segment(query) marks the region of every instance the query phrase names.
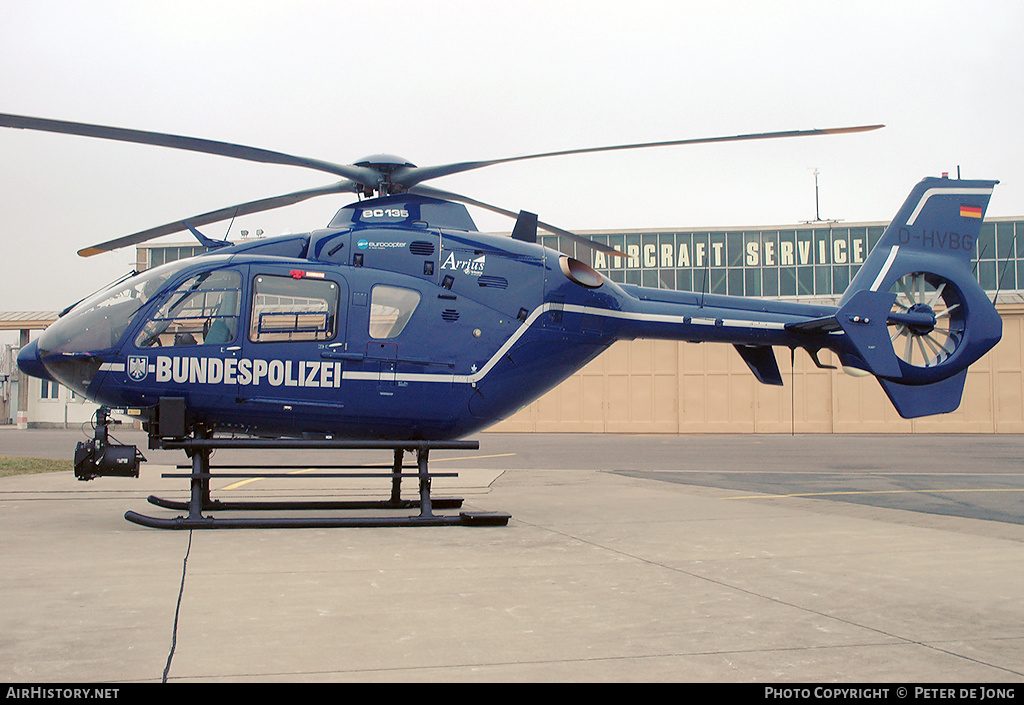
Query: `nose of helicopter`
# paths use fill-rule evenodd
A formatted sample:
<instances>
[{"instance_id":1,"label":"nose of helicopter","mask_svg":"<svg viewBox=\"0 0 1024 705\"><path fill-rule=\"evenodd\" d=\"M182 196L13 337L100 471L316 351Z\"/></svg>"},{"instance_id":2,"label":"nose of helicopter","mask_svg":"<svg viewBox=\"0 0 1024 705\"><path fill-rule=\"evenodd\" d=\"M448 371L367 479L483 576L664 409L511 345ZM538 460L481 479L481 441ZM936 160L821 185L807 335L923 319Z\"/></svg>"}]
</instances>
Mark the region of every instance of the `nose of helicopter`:
<instances>
[{"instance_id":1,"label":"nose of helicopter","mask_svg":"<svg viewBox=\"0 0 1024 705\"><path fill-rule=\"evenodd\" d=\"M30 376L47 380L52 382L56 380L52 377L40 358L37 341L31 341L20 350L17 359L18 368L25 374Z\"/></svg>"}]
</instances>

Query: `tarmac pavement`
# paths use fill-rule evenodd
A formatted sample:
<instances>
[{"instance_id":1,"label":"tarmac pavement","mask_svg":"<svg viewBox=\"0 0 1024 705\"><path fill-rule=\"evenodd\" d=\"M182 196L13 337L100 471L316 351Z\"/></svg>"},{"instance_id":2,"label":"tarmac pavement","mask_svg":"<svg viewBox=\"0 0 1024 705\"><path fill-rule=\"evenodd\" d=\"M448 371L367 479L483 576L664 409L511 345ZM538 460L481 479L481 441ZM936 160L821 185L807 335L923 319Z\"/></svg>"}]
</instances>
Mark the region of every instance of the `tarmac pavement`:
<instances>
[{"instance_id":1,"label":"tarmac pavement","mask_svg":"<svg viewBox=\"0 0 1024 705\"><path fill-rule=\"evenodd\" d=\"M185 454L147 451L142 433L113 434L140 447L149 460L138 479L105 477L83 484L67 473L0 478L0 679L9 683L137 683L170 682L464 682L1021 683L1024 679L1024 479L1019 466L1024 440L1014 436L628 436L481 434L479 451L432 452L431 470L460 474L434 481L434 497L458 494L468 509L512 514L505 527L450 527L167 531L141 527L123 519L126 510L171 518L180 513L147 504L148 494L185 499L187 481L159 477ZM214 497L226 499L363 495L372 488L369 480L216 480ZM70 458L80 432L0 430L0 455ZM260 462L314 463L313 454L260 453ZM388 495L386 481L371 490L378 499ZM388 464L388 453L364 456Z\"/></svg>"}]
</instances>

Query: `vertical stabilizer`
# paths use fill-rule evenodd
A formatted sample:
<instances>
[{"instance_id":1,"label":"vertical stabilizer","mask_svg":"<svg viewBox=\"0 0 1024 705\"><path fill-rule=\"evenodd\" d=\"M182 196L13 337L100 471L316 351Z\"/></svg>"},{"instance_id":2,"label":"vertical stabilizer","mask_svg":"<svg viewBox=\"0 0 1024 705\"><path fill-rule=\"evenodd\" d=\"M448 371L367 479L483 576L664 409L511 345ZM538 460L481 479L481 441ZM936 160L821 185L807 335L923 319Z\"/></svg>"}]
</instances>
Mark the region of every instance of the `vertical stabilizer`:
<instances>
[{"instance_id":1,"label":"vertical stabilizer","mask_svg":"<svg viewBox=\"0 0 1024 705\"><path fill-rule=\"evenodd\" d=\"M927 178L917 184L853 280L842 299L836 318L852 351L841 355L844 364L874 373L900 414L908 418L952 411L959 405L967 367L989 351L1001 338L1002 322L993 304L977 282L971 265L981 227L996 181Z\"/></svg>"}]
</instances>

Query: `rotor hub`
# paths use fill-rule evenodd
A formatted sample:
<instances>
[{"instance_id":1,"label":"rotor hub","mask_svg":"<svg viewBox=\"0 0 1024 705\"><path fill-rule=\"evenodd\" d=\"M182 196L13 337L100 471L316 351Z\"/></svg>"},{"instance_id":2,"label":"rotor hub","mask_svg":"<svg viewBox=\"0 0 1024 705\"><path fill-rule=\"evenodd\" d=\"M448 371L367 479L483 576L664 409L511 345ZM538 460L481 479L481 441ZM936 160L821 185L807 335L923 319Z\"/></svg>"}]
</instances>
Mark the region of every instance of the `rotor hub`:
<instances>
[{"instance_id":1,"label":"rotor hub","mask_svg":"<svg viewBox=\"0 0 1024 705\"><path fill-rule=\"evenodd\" d=\"M355 166L371 169L379 175L378 186L372 190L381 196L392 195L403 190L392 182L391 174L399 169L410 168L415 168L415 164L397 155L383 153L367 156L354 163ZM370 190L366 189L364 193ZM374 195L370 193L366 195Z\"/></svg>"},{"instance_id":2,"label":"rotor hub","mask_svg":"<svg viewBox=\"0 0 1024 705\"><path fill-rule=\"evenodd\" d=\"M910 307L908 313L913 314L918 314L915 321L908 324L908 328L916 335L926 335L934 331L936 320L933 309L927 303L916 303ZM926 323L920 321L921 316L926 316L931 320Z\"/></svg>"},{"instance_id":3,"label":"rotor hub","mask_svg":"<svg viewBox=\"0 0 1024 705\"><path fill-rule=\"evenodd\" d=\"M383 154L376 154L365 157L355 162L355 166L367 167L385 173L389 173L400 167L406 167L415 168L416 165L403 158L396 155Z\"/></svg>"}]
</instances>

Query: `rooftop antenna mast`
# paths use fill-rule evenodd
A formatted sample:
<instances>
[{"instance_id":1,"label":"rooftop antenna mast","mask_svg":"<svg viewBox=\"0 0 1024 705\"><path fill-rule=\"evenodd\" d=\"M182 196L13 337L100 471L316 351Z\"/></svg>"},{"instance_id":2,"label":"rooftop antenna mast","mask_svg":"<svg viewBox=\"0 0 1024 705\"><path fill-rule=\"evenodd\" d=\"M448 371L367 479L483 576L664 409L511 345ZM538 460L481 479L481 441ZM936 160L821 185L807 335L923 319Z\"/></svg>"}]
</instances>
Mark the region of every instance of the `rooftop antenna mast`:
<instances>
[{"instance_id":1,"label":"rooftop antenna mast","mask_svg":"<svg viewBox=\"0 0 1024 705\"><path fill-rule=\"evenodd\" d=\"M818 168L814 168L813 172L815 181L815 220L800 221L804 223L835 223L840 221L833 219L824 220L820 217L819 194L819 188L818 177L820 172Z\"/></svg>"},{"instance_id":2,"label":"rooftop antenna mast","mask_svg":"<svg viewBox=\"0 0 1024 705\"><path fill-rule=\"evenodd\" d=\"M820 222L819 197L819 182L818 184L819 169L815 167L814 172L815 186L815 208L816 216L815 220Z\"/></svg>"}]
</instances>

